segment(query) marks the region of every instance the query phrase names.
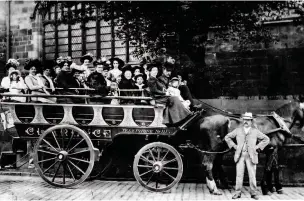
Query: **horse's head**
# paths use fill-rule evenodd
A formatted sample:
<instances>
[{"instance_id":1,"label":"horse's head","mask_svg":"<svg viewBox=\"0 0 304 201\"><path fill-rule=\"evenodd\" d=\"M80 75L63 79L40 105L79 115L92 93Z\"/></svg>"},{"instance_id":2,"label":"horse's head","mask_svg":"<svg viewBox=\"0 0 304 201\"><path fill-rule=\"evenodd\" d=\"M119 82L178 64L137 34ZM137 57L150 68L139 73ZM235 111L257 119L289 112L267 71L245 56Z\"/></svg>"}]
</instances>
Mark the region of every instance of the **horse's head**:
<instances>
[{"instance_id":1,"label":"horse's head","mask_svg":"<svg viewBox=\"0 0 304 201\"><path fill-rule=\"evenodd\" d=\"M289 103L285 104L279 108L275 111L278 115L282 117L289 128L290 129L296 124L298 124L298 127L301 129L303 127L304 123L304 113L303 111L304 107L304 103L302 103L298 101L290 101Z\"/></svg>"}]
</instances>

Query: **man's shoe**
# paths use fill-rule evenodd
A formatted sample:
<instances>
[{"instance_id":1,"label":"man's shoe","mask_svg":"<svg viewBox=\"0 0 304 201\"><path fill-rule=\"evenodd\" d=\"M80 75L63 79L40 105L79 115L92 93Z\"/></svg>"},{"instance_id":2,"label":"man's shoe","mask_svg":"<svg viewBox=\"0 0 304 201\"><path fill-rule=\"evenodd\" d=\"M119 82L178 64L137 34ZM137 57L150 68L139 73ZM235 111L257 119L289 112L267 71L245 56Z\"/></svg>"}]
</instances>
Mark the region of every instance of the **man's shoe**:
<instances>
[{"instance_id":1,"label":"man's shoe","mask_svg":"<svg viewBox=\"0 0 304 201\"><path fill-rule=\"evenodd\" d=\"M232 199L236 199L241 198L241 194L235 194L232 198Z\"/></svg>"},{"instance_id":2,"label":"man's shoe","mask_svg":"<svg viewBox=\"0 0 304 201\"><path fill-rule=\"evenodd\" d=\"M251 195L251 198L257 200L259 200L259 197L256 195Z\"/></svg>"}]
</instances>

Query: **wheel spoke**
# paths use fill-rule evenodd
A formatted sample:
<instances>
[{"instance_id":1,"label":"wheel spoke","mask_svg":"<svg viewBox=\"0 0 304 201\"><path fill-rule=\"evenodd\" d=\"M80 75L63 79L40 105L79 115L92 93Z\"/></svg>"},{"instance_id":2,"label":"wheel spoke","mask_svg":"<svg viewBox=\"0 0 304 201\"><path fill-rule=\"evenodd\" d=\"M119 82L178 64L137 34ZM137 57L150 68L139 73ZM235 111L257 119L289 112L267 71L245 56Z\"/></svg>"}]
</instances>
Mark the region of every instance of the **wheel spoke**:
<instances>
[{"instance_id":1,"label":"wheel spoke","mask_svg":"<svg viewBox=\"0 0 304 201\"><path fill-rule=\"evenodd\" d=\"M155 158L150 148L149 151L149 152L152 157L154 162L156 162Z\"/></svg>"},{"instance_id":2,"label":"wheel spoke","mask_svg":"<svg viewBox=\"0 0 304 201\"><path fill-rule=\"evenodd\" d=\"M80 172L84 175L86 173L82 171L84 170L82 170L76 165L71 161L69 159L68 162L72 165Z\"/></svg>"},{"instance_id":3,"label":"wheel spoke","mask_svg":"<svg viewBox=\"0 0 304 201\"><path fill-rule=\"evenodd\" d=\"M156 189L158 189L158 175L156 178Z\"/></svg>"},{"instance_id":4,"label":"wheel spoke","mask_svg":"<svg viewBox=\"0 0 304 201\"><path fill-rule=\"evenodd\" d=\"M61 149L61 148L54 133L54 131L52 131L52 135L55 140L56 143L59 149Z\"/></svg>"},{"instance_id":5,"label":"wheel spoke","mask_svg":"<svg viewBox=\"0 0 304 201\"><path fill-rule=\"evenodd\" d=\"M76 148L76 147L84 141L84 139L83 139L79 142L72 148L68 151L66 152L69 152Z\"/></svg>"},{"instance_id":6,"label":"wheel spoke","mask_svg":"<svg viewBox=\"0 0 304 201\"><path fill-rule=\"evenodd\" d=\"M61 164L62 163L60 163L56 170L56 171L52 179L52 182L54 182L56 176L60 168Z\"/></svg>"},{"instance_id":7,"label":"wheel spoke","mask_svg":"<svg viewBox=\"0 0 304 201\"><path fill-rule=\"evenodd\" d=\"M163 161L169 152L169 151L168 149L165 155L162 159L161 162L163 162Z\"/></svg>"},{"instance_id":8,"label":"wheel spoke","mask_svg":"<svg viewBox=\"0 0 304 201\"><path fill-rule=\"evenodd\" d=\"M54 157L52 158L51 158L39 161L36 163L41 163L53 160L56 160L57 158L58 157Z\"/></svg>"},{"instance_id":9,"label":"wheel spoke","mask_svg":"<svg viewBox=\"0 0 304 201\"><path fill-rule=\"evenodd\" d=\"M149 168L153 168L153 166L143 165L137 165L137 167Z\"/></svg>"},{"instance_id":10,"label":"wheel spoke","mask_svg":"<svg viewBox=\"0 0 304 201\"><path fill-rule=\"evenodd\" d=\"M57 155L57 153L47 151L39 149L36 151L41 152L53 155Z\"/></svg>"},{"instance_id":11,"label":"wheel spoke","mask_svg":"<svg viewBox=\"0 0 304 201\"><path fill-rule=\"evenodd\" d=\"M153 173L146 183L147 186L150 182L155 173L153 171Z\"/></svg>"},{"instance_id":12,"label":"wheel spoke","mask_svg":"<svg viewBox=\"0 0 304 201\"><path fill-rule=\"evenodd\" d=\"M158 154L157 159L158 162L160 159L160 149L162 148L158 147L157 150Z\"/></svg>"},{"instance_id":13,"label":"wheel spoke","mask_svg":"<svg viewBox=\"0 0 304 201\"><path fill-rule=\"evenodd\" d=\"M55 148L55 147L50 144L50 142L46 141L48 140L43 139L44 142L57 152L59 151Z\"/></svg>"},{"instance_id":14,"label":"wheel spoke","mask_svg":"<svg viewBox=\"0 0 304 201\"><path fill-rule=\"evenodd\" d=\"M69 155L74 155L82 153L89 152L91 150L87 149L85 150L81 150L83 151L75 152L67 155L71 156Z\"/></svg>"},{"instance_id":15,"label":"wheel spoke","mask_svg":"<svg viewBox=\"0 0 304 201\"><path fill-rule=\"evenodd\" d=\"M63 131L62 133L63 129L61 129L62 143L62 147L64 150L64 134Z\"/></svg>"},{"instance_id":16,"label":"wheel spoke","mask_svg":"<svg viewBox=\"0 0 304 201\"><path fill-rule=\"evenodd\" d=\"M174 180L175 180L175 178L167 172L164 170L163 171L164 173Z\"/></svg>"},{"instance_id":17,"label":"wheel spoke","mask_svg":"<svg viewBox=\"0 0 304 201\"><path fill-rule=\"evenodd\" d=\"M69 139L68 143L66 147L66 150L68 150L70 144L74 136L74 132L72 131L71 137Z\"/></svg>"},{"instance_id":18,"label":"wheel spoke","mask_svg":"<svg viewBox=\"0 0 304 201\"><path fill-rule=\"evenodd\" d=\"M163 163L164 166L172 162L177 161L176 158L175 158L171 160Z\"/></svg>"},{"instance_id":19,"label":"wheel spoke","mask_svg":"<svg viewBox=\"0 0 304 201\"><path fill-rule=\"evenodd\" d=\"M69 159L71 159L82 162L90 164L89 163L91 162L84 160L72 157L69 157Z\"/></svg>"},{"instance_id":20,"label":"wheel spoke","mask_svg":"<svg viewBox=\"0 0 304 201\"><path fill-rule=\"evenodd\" d=\"M55 165L59 162L58 161L57 159L53 164L48 167L43 173L44 174L49 170Z\"/></svg>"},{"instance_id":21,"label":"wheel spoke","mask_svg":"<svg viewBox=\"0 0 304 201\"><path fill-rule=\"evenodd\" d=\"M67 164L63 164L63 184L65 184L65 168L66 170L65 165Z\"/></svg>"},{"instance_id":22,"label":"wheel spoke","mask_svg":"<svg viewBox=\"0 0 304 201\"><path fill-rule=\"evenodd\" d=\"M145 161L152 164L154 163L152 162L145 157L141 155L140 158L141 158Z\"/></svg>"},{"instance_id":23,"label":"wheel spoke","mask_svg":"<svg viewBox=\"0 0 304 201\"><path fill-rule=\"evenodd\" d=\"M152 169L148 171L144 173L143 173L140 175L138 176L142 176L152 171Z\"/></svg>"},{"instance_id":24,"label":"wheel spoke","mask_svg":"<svg viewBox=\"0 0 304 201\"><path fill-rule=\"evenodd\" d=\"M174 170L179 170L179 168L169 167L163 167L163 169Z\"/></svg>"},{"instance_id":25,"label":"wheel spoke","mask_svg":"<svg viewBox=\"0 0 304 201\"><path fill-rule=\"evenodd\" d=\"M70 173L70 174L75 182L75 180L76 180L72 171L69 165L67 164L66 164Z\"/></svg>"}]
</instances>

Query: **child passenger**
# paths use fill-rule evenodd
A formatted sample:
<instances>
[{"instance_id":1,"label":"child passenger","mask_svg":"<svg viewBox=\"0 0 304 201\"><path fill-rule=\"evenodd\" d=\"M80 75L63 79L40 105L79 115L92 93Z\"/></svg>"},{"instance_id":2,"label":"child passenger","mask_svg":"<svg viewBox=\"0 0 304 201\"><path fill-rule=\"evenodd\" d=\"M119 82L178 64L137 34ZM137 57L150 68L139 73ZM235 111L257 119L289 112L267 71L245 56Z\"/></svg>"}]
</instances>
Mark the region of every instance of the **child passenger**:
<instances>
[{"instance_id":1,"label":"child passenger","mask_svg":"<svg viewBox=\"0 0 304 201\"><path fill-rule=\"evenodd\" d=\"M191 104L192 103L188 100L184 100L181 95L179 88L178 90L179 84L179 79L176 77L174 77L170 80L169 85L169 86L167 90L168 93L173 96L177 96L182 103L185 107L185 108L189 109Z\"/></svg>"}]
</instances>

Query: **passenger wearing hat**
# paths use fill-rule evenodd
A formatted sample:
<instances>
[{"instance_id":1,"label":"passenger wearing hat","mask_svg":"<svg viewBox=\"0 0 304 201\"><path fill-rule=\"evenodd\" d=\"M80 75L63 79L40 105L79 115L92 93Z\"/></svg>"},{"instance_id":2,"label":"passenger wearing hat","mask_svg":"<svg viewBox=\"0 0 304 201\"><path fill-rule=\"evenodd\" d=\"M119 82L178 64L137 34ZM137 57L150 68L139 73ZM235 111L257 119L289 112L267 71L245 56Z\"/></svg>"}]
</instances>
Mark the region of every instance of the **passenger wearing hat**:
<instances>
[{"instance_id":1,"label":"passenger wearing hat","mask_svg":"<svg viewBox=\"0 0 304 201\"><path fill-rule=\"evenodd\" d=\"M41 78L43 84L46 88L50 89L51 92L54 92L55 91L55 87L53 79L53 73L54 75L53 68L53 64L49 62L45 62L44 69L43 68L43 73L40 77L40 80Z\"/></svg>"},{"instance_id":2,"label":"passenger wearing hat","mask_svg":"<svg viewBox=\"0 0 304 201\"><path fill-rule=\"evenodd\" d=\"M116 81L117 78L122 75L122 73L121 69L124 65L124 63L120 58L114 57L116 58L111 58L110 60L112 67L112 68L109 72L109 76L110 80L115 81Z\"/></svg>"},{"instance_id":3,"label":"passenger wearing hat","mask_svg":"<svg viewBox=\"0 0 304 201\"><path fill-rule=\"evenodd\" d=\"M131 65L127 64L122 69L122 78L118 86L119 86L119 89L124 89L129 90L127 89L133 90L131 89L136 89L134 83L134 81L132 79L132 69ZM119 94L122 96L134 96L134 92L132 91L123 91ZM122 100L119 102L124 103L134 103L134 101L132 100Z\"/></svg>"},{"instance_id":4,"label":"passenger wearing hat","mask_svg":"<svg viewBox=\"0 0 304 201\"><path fill-rule=\"evenodd\" d=\"M158 79L163 86L163 87L167 89L169 85L170 78L172 74L172 72L174 68L174 66L173 65L169 63L165 63L163 67L162 75L158 77Z\"/></svg>"},{"instance_id":5,"label":"passenger wearing hat","mask_svg":"<svg viewBox=\"0 0 304 201\"><path fill-rule=\"evenodd\" d=\"M100 61L94 61L93 64L95 67L95 71L89 75L89 76L87 79L87 83L89 87L95 89L95 91L89 94L94 95L99 95L104 96L108 95L110 87L106 85L108 84L107 83L102 73L103 73L103 69L104 67L102 62ZM90 100L91 104L93 101L94 103L98 102L102 103L107 102L109 101L98 98L91 98Z\"/></svg>"},{"instance_id":6,"label":"passenger wearing hat","mask_svg":"<svg viewBox=\"0 0 304 201\"><path fill-rule=\"evenodd\" d=\"M111 84L111 80L108 79L109 71L109 66L108 65L104 65L103 69L102 74L107 84L107 86L110 86Z\"/></svg>"},{"instance_id":7,"label":"passenger wearing hat","mask_svg":"<svg viewBox=\"0 0 304 201\"><path fill-rule=\"evenodd\" d=\"M235 190L236 192L232 199L236 199L241 197L241 192L243 181L245 167L246 165L249 177L250 190L251 198L255 199L259 199L257 194L256 173L256 167L258 163L258 153L262 151L269 143L269 139L266 135L261 132L256 128L252 127L252 122L253 120L252 113L246 112L243 116L243 126L237 128L225 136L225 140L229 147L235 149L234 160L236 163L236 185ZM236 140L236 145L233 140ZM258 140L260 141L258 144Z\"/></svg>"},{"instance_id":8,"label":"passenger wearing hat","mask_svg":"<svg viewBox=\"0 0 304 201\"><path fill-rule=\"evenodd\" d=\"M176 77L174 77L170 80L169 85L169 86L167 90L170 95L173 96L177 96L184 106L188 109L190 109L191 102L188 100L184 100L181 95L181 93L179 89L179 79Z\"/></svg>"},{"instance_id":9,"label":"passenger wearing hat","mask_svg":"<svg viewBox=\"0 0 304 201\"><path fill-rule=\"evenodd\" d=\"M9 92L4 93L7 94L24 94L24 93L27 88L27 87L24 82L23 79L19 79L21 78L21 74L19 70L13 70L12 72L11 70L9 75L10 81ZM6 100L21 102L26 102L26 97L5 97L4 95L3 100L8 101Z\"/></svg>"},{"instance_id":10,"label":"passenger wearing hat","mask_svg":"<svg viewBox=\"0 0 304 201\"><path fill-rule=\"evenodd\" d=\"M172 96L167 92L167 88L157 79L158 71L158 67L154 65L150 65L149 68L150 75L149 79L147 83L151 95L154 99L156 103L165 104L166 106L163 113L163 124L170 126L179 126L180 123L192 114L181 102L176 96Z\"/></svg>"},{"instance_id":11,"label":"passenger wearing hat","mask_svg":"<svg viewBox=\"0 0 304 201\"><path fill-rule=\"evenodd\" d=\"M136 97L137 96L141 96L143 97L147 96L147 94L145 90L147 88L146 81L145 77L147 77L141 73L140 73L134 76L135 83L134 86L137 90L138 89L143 91L135 92ZM139 100L141 101L136 101L137 103L148 104L148 102L144 100Z\"/></svg>"},{"instance_id":12,"label":"passenger wearing hat","mask_svg":"<svg viewBox=\"0 0 304 201\"><path fill-rule=\"evenodd\" d=\"M80 71L83 71L84 76L85 80L86 80L89 75L90 75L91 71L89 67L91 66L88 66L92 63L93 59L93 55L90 53L88 53L84 55L80 58L80 61L82 65L80 66L72 64L70 67L72 68L70 69L76 69Z\"/></svg>"},{"instance_id":13,"label":"passenger wearing hat","mask_svg":"<svg viewBox=\"0 0 304 201\"><path fill-rule=\"evenodd\" d=\"M41 72L42 68L42 64L41 63L38 59L33 59L35 60L28 60L25 66L24 65L24 69L29 71L29 75L25 77L25 83L31 92L31 94L39 95L41 94L42 95L46 94L48 95L50 94L46 91L46 87L43 84L40 78L37 74ZM31 100L37 102L51 103L55 103L56 102L56 98L51 97L47 98L41 97L32 97Z\"/></svg>"},{"instance_id":14,"label":"passenger wearing hat","mask_svg":"<svg viewBox=\"0 0 304 201\"><path fill-rule=\"evenodd\" d=\"M1 87L7 90L10 88L10 75L9 77L10 72L14 71L15 70L16 70L19 65L19 62L15 59L9 59L5 66L6 72L7 72L7 76L3 77L2 81L1 82ZM19 79L23 81L24 83L23 77L22 79L21 75Z\"/></svg>"},{"instance_id":15,"label":"passenger wearing hat","mask_svg":"<svg viewBox=\"0 0 304 201\"><path fill-rule=\"evenodd\" d=\"M59 88L68 88L69 83L72 78L71 74L71 70L70 66L72 63L72 62L65 59L64 61L63 59L61 63L60 61L59 67L61 68L60 72L59 72L54 80L55 86Z\"/></svg>"}]
</instances>

